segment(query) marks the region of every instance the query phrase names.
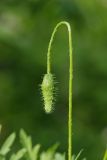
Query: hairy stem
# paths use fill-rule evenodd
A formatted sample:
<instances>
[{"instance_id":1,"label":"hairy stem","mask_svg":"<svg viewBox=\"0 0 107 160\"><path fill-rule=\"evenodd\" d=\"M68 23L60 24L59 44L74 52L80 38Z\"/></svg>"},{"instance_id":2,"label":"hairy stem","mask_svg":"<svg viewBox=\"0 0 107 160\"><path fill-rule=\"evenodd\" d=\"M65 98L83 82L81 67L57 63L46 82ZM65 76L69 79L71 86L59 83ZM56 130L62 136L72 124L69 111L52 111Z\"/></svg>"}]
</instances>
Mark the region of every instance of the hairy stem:
<instances>
[{"instance_id":1,"label":"hairy stem","mask_svg":"<svg viewBox=\"0 0 107 160\"><path fill-rule=\"evenodd\" d=\"M70 62L68 63L70 63L69 68L69 104L68 119L68 160L71 160L72 158L72 79L73 75L72 70L73 72L72 56L72 45L71 32L71 28L68 22L64 21L60 22L59 22L54 29L50 40L49 43L47 55L47 73L50 74L51 72L51 49L54 38L58 28L62 25L65 25L67 27L68 35L69 51L69 58Z\"/></svg>"}]
</instances>

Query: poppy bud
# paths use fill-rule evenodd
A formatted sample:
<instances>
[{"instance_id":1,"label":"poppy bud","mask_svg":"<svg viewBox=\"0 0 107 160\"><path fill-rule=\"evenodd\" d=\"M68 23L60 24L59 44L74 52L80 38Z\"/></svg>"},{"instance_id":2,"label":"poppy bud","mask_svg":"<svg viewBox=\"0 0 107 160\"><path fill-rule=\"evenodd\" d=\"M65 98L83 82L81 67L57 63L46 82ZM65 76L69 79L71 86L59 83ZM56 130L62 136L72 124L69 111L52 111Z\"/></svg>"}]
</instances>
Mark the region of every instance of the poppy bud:
<instances>
[{"instance_id":1,"label":"poppy bud","mask_svg":"<svg viewBox=\"0 0 107 160\"><path fill-rule=\"evenodd\" d=\"M53 75L49 73L50 74L45 74L43 78L43 80L41 86L42 94L44 102L44 108L46 113L51 113L53 109L54 94L54 80Z\"/></svg>"}]
</instances>

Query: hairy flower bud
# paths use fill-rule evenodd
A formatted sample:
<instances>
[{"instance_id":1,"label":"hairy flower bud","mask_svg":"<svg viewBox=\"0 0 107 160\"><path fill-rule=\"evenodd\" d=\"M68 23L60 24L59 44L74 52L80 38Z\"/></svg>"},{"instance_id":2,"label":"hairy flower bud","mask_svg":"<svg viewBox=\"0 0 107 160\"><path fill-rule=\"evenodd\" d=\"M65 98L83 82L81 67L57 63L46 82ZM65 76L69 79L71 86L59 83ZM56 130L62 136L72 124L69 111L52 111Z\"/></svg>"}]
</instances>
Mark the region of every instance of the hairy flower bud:
<instances>
[{"instance_id":1,"label":"hairy flower bud","mask_svg":"<svg viewBox=\"0 0 107 160\"><path fill-rule=\"evenodd\" d=\"M43 82L42 82L41 87L44 103L44 108L46 113L51 113L53 109L53 105L54 95L54 79L52 74L45 74L43 78Z\"/></svg>"}]
</instances>

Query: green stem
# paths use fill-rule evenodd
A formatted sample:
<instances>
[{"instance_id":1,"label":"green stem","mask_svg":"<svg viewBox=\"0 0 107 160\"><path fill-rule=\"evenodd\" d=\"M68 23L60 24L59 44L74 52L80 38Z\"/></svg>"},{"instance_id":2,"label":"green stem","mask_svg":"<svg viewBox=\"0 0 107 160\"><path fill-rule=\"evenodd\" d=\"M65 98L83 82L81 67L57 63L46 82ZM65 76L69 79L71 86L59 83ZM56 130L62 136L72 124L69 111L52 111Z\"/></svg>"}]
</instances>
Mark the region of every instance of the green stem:
<instances>
[{"instance_id":1,"label":"green stem","mask_svg":"<svg viewBox=\"0 0 107 160\"><path fill-rule=\"evenodd\" d=\"M64 21L60 22L59 22L54 29L50 40L49 43L47 55L47 73L49 74L51 71L51 49L55 34L59 26L60 27L61 25L65 25L67 27L69 40L69 56L70 60L69 73L69 105L68 120L68 160L71 160L72 158L72 79L73 75L72 73L73 69L72 65L73 67L72 60L72 45L71 32L71 28L68 22Z\"/></svg>"}]
</instances>

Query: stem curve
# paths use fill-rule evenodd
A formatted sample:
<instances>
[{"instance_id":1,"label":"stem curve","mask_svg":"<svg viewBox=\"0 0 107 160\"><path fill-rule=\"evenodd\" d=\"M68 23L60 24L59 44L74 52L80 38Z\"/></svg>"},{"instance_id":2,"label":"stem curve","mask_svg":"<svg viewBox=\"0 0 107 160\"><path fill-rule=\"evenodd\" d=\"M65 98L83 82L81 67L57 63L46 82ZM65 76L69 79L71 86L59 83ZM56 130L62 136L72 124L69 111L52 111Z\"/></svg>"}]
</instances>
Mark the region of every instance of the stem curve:
<instances>
[{"instance_id":1,"label":"stem curve","mask_svg":"<svg viewBox=\"0 0 107 160\"><path fill-rule=\"evenodd\" d=\"M69 104L68 119L68 160L72 160L72 86L73 70L72 55L72 43L71 28L69 23L65 21L62 21L58 23L54 29L51 36L49 43L47 55L47 74L50 74L51 72L51 49L54 38L58 28L62 25L65 25L67 28L68 32L68 36L69 50Z\"/></svg>"}]
</instances>

